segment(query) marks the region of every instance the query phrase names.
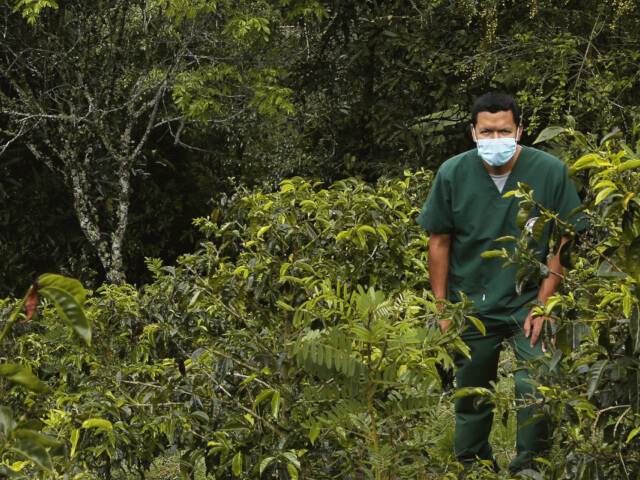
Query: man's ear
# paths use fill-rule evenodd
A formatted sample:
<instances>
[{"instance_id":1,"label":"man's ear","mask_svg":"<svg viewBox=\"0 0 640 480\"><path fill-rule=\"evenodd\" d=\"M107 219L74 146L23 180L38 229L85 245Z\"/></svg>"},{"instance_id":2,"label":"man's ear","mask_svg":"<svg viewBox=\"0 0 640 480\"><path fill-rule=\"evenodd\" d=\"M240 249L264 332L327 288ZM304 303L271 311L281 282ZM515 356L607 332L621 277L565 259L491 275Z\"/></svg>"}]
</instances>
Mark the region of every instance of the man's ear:
<instances>
[{"instance_id":1,"label":"man's ear","mask_svg":"<svg viewBox=\"0 0 640 480\"><path fill-rule=\"evenodd\" d=\"M521 123L518 128L518 135L516 140L519 142L522 135L523 131L524 128L522 123Z\"/></svg>"},{"instance_id":2,"label":"man's ear","mask_svg":"<svg viewBox=\"0 0 640 480\"><path fill-rule=\"evenodd\" d=\"M477 142L477 136L476 138L474 126L473 124L470 124L470 130L472 134L473 141L476 142Z\"/></svg>"}]
</instances>

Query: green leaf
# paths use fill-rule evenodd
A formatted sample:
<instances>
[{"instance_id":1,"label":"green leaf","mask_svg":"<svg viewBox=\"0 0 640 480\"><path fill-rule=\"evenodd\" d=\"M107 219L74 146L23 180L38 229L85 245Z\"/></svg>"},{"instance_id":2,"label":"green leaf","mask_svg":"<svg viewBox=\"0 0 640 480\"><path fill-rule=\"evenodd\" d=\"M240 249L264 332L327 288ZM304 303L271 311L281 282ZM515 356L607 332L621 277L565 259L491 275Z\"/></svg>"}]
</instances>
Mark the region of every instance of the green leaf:
<instances>
[{"instance_id":1,"label":"green leaf","mask_svg":"<svg viewBox=\"0 0 640 480\"><path fill-rule=\"evenodd\" d=\"M621 131L619 129L615 128L613 131L605 135L600 141L600 146L603 146L606 142L611 140L614 139L621 138L623 135Z\"/></svg>"},{"instance_id":2,"label":"green leaf","mask_svg":"<svg viewBox=\"0 0 640 480\"><path fill-rule=\"evenodd\" d=\"M50 456L45 448L39 444L29 440L22 440L18 442L10 444L9 450L14 452L35 463L39 467L49 473L53 473L53 467Z\"/></svg>"},{"instance_id":3,"label":"green leaf","mask_svg":"<svg viewBox=\"0 0 640 480\"><path fill-rule=\"evenodd\" d=\"M39 288L39 293L49 299L54 304L59 315L65 322L83 338L89 346L91 342L91 328L84 311L83 304L78 301L77 294L72 291L68 291L54 285Z\"/></svg>"},{"instance_id":4,"label":"green leaf","mask_svg":"<svg viewBox=\"0 0 640 480\"><path fill-rule=\"evenodd\" d=\"M599 191L596 197L594 204L597 205L603 201L611 194L619 190L618 189L617 187L608 187Z\"/></svg>"},{"instance_id":5,"label":"green leaf","mask_svg":"<svg viewBox=\"0 0 640 480\"><path fill-rule=\"evenodd\" d=\"M271 409L272 415L277 419L280 407L280 392L276 391L273 395L273 396L271 400Z\"/></svg>"},{"instance_id":6,"label":"green leaf","mask_svg":"<svg viewBox=\"0 0 640 480\"><path fill-rule=\"evenodd\" d=\"M569 340L568 330L565 324L558 330L556 337L556 345L560 351L566 355L570 354L572 350Z\"/></svg>"},{"instance_id":7,"label":"green leaf","mask_svg":"<svg viewBox=\"0 0 640 480\"><path fill-rule=\"evenodd\" d=\"M466 387L461 389L460 389L454 393L451 397L451 399L456 399L474 395L490 395L490 390L486 388L482 387Z\"/></svg>"},{"instance_id":8,"label":"green leaf","mask_svg":"<svg viewBox=\"0 0 640 480\"><path fill-rule=\"evenodd\" d=\"M271 225L266 225L259 229L257 236L259 238L271 228Z\"/></svg>"},{"instance_id":9,"label":"green leaf","mask_svg":"<svg viewBox=\"0 0 640 480\"><path fill-rule=\"evenodd\" d=\"M209 415L206 412L202 411L195 411L191 413L191 416L195 417L201 420L206 423L208 423L210 419Z\"/></svg>"},{"instance_id":10,"label":"green leaf","mask_svg":"<svg viewBox=\"0 0 640 480\"><path fill-rule=\"evenodd\" d=\"M242 472L243 468L242 459L242 454L241 452L237 452L233 459L232 464L232 470L235 476L240 476Z\"/></svg>"},{"instance_id":11,"label":"green leaf","mask_svg":"<svg viewBox=\"0 0 640 480\"><path fill-rule=\"evenodd\" d=\"M298 458L296 454L290 451L282 452L282 456L286 458L288 462L297 468L300 468L300 463Z\"/></svg>"},{"instance_id":12,"label":"green leaf","mask_svg":"<svg viewBox=\"0 0 640 480\"><path fill-rule=\"evenodd\" d=\"M574 237L571 237L569 241L564 244L560 252L560 260L561 264L564 268L573 269L573 264L571 254L572 249L574 241Z\"/></svg>"},{"instance_id":13,"label":"green leaf","mask_svg":"<svg viewBox=\"0 0 640 480\"><path fill-rule=\"evenodd\" d=\"M257 396L253 404L253 408L254 408L264 401L276 391L273 389L265 389Z\"/></svg>"},{"instance_id":14,"label":"green leaf","mask_svg":"<svg viewBox=\"0 0 640 480\"><path fill-rule=\"evenodd\" d=\"M595 393L600 385L602 379L604 374L605 368L610 361L607 359L602 359L595 362L591 367L588 374L587 381L587 395L590 399Z\"/></svg>"},{"instance_id":15,"label":"green leaf","mask_svg":"<svg viewBox=\"0 0 640 480\"><path fill-rule=\"evenodd\" d=\"M617 173L619 174L623 172L631 169L635 169L639 167L640 167L640 159L633 159L635 160L631 160L624 162L617 167Z\"/></svg>"},{"instance_id":16,"label":"green leaf","mask_svg":"<svg viewBox=\"0 0 640 480\"><path fill-rule=\"evenodd\" d=\"M623 279L628 276L626 273L620 272L614 268L612 264L608 261L601 261L600 265L596 274L597 277L610 278L619 278Z\"/></svg>"},{"instance_id":17,"label":"green leaf","mask_svg":"<svg viewBox=\"0 0 640 480\"><path fill-rule=\"evenodd\" d=\"M51 390L46 385L32 373L30 369L21 365L4 363L6 364L0 364L0 377L6 378L27 388L28 389L37 393L45 393Z\"/></svg>"},{"instance_id":18,"label":"green leaf","mask_svg":"<svg viewBox=\"0 0 640 480\"><path fill-rule=\"evenodd\" d=\"M483 334L481 335L486 335L486 329L482 321L475 317L471 316L467 316L466 318L470 321L471 321L474 326Z\"/></svg>"},{"instance_id":19,"label":"green leaf","mask_svg":"<svg viewBox=\"0 0 640 480\"><path fill-rule=\"evenodd\" d=\"M276 303L277 306L285 310L290 311L295 311L295 309L293 307L281 300L278 300Z\"/></svg>"},{"instance_id":20,"label":"green leaf","mask_svg":"<svg viewBox=\"0 0 640 480\"><path fill-rule=\"evenodd\" d=\"M629 374L629 378L627 384L629 388L629 397L632 410L636 415L640 413L640 372L634 372Z\"/></svg>"},{"instance_id":21,"label":"green leaf","mask_svg":"<svg viewBox=\"0 0 640 480\"><path fill-rule=\"evenodd\" d=\"M260 476L262 475L264 471L275 459L275 457L271 456L273 457L267 457L262 460L260 464L259 471Z\"/></svg>"},{"instance_id":22,"label":"green leaf","mask_svg":"<svg viewBox=\"0 0 640 480\"><path fill-rule=\"evenodd\" d=\"M80 429L74 429L72 432L70 440L71 442L71 451L70 455L72 459L74 457L78 442L80 433Z\"/></svg>"},{"instance_id":23,"label":"green leaf","mask_svg":"<svg viewBox=\"0 0 640 480\"><path fill-rule=\"evenodd\" d=\"M12 411L8 407L0 406L0 431L5 437L9 438L15 426L15 422L14 420Z\"/></svg>"},{"instance_id":24,"label":"green leaf","mask_svg":"<svg viewBox=\"0 0 640 480\"><path fill-rule=\"evenodd\" d=\"M377 234L376 230L372 227L368 225L363 225L358 227L358 231L370 233L376 236Z\"/></svg>"},{"instance_id":25,"label":"green leaf","mask_svg":"<svg viewBox=\"0 0 640 480\"><path fill-rule=\"evenodd\" d=\"M625 253L625 269L627 273L637 279L639 279L640 275L640 236L637 237L624 249Z\"/></svg>"},{"instance_id":26,"label":"green leaf","mask_svg":"<svg viewBox=\"0 0 640 480\"><path fill-rule=\"evenodd\" d=\"M541 243L543 233L546 225L550 219L539 217L535 222L532 228L532 235L537 244Z\"/></svg>"},{"instance_id":27,"label":"green leaf","mask_svg":"<svg viewBox=\"0 0 640 480\"><path fill-rule=\"evenodd\" d=\"M87 420L83 422L81 428L105 428L111 430L114 428L111 422L107 420L98 418L93 418Z\"/></svg>"},{"instance_id":28,"label":"green leaf","mask_svg":"<svg viewBox=\"0 0 640 480\"><path fill-rule=\"evenodd\" d=\"M481 257L484 258L488 259L495 258L507 258L505 257L505 253L501 250L493 250L489 251L486 251L482 253L481 252Z\"/></svg>"},{"instance_id":29,"label":"green leaf","mask_svg":"<svg viewBox=\"0 0 640 480\"><path fill-rule=\"evenodd\" d=\"M319 425L314 425L314 426L310 428L308 436L311 443L313 445L318 436L320 432L320 429Z\"/></svg>"},{"instance_id":30,"label":"green leaf","mask_svg":"<svg viewBox=\"0 0 640 480\"><path fill-rule=\"evenodd\" d=\"M563 127L553 126L552 127L548 127L543 130L533 143L534 144L541 143L547 141L560 135L568 131L569 130Z\"/></svg>"},{"instance_id":31,"label":"green leaf","mask_svg":"<svg viewBox=\"0 0 640 480\"><path fill-rule=\"evenodd\" d=\"M544 477L538 472L534 470L530 469L523 469L525 470L520 470L518 473L518 477L524 479L540 480L544 480Z\"/></svg>"},{"instance_id":32,"label":"green leaf","mask_svg":"<svg viewBox=\"0 0 640 480\"><path fill-rule=\"evenodd\" d=\"M571 350L575 350L580 344L582 339L582 335L588 335L591 331L588 325L586 325L583 323L574 321L567 324L567 328L568 338Z\"/></svg>"},{"instance_id":33,"label":"green leaf","mask_svg":"<svg viewBox=\"0 0 640 480\"><path fill-rule=\"evenodd\" d=\"M629 318L630 322L630 329L632 352L634 355L640 352L640 311L637 305L633 305L632 309L631 309Z\"/></svg>"},{"instance_id":34,"label":"green leaf","mask_svg":"<svg viewBox=\"0 0 640 480\"><path fill-rule=\"evenodd\" d=\"M287 470L289 473L290 477L294 480L298 480L298 470L291 464L287 464Z\"/></svg>"},{"instance_id":35,"label":"green leaf","mask_svg":"<svg viewBox=\"0 0 640 480\"><path fill-rule=\"evenodd\" d=\"M51 436L40 433L32 430L24 429L17 429L14 433L15 437L18 438L31 441L37 443L46 448L57 448L62 446L64 443Z\"/></svg>"},{"instance_id":36,"label":"green leaf","mask_svg":"<svg viewBox=\"0 0 640 480\"><path fill-rule=\"evenodd\" d=\"M626 440L626 443L629 443L639 432L640 434L640 427L636 427L638 428L634 428L629 434Z\"/></svg>"},{"instance_id":37,"label":"green leaf","mask_svg":"<svg viewBox=\"0 0 640 480\"><path fill-rule=\"evenodd\" d=\"M10 478L20 479L25 478L24 476L12 470L5 466L0 466L0 478Z\"/></svg>"},{"instance_id":38,"label":"green leaf","mask_svg":"<svg viewBox=\"0 0 640 480\"><path fill-rule=\"evenodd\" d=\"M521 231L525 226L529 218L530 212L533 206L534 205L528 204L524 204L520 209L517 215L516 220L516 225Z\"/></svg>"},{"instance_id":39,"label":"green leaf","mask_svg":"<svg viewBox=\"0 0 640 480\"><path fill-rule=\"evenodd\" d=\"M43 274L38 279L39 288L56 287L66 292L75 298L78 304L80 304L83 308L86 301L86 292L83 286L78 280L55 274Z\"/></svg>"},{"instance_id":40,"label":"green leaf","mask_svg":"<svg viewBox=\"0 0 640 480\"><path fill-rule=\"evenodd\" d=\"M570 174L575 171L584 169L597 167L607 163L602 160L599 154L592 153L586 155L582 157L573 164L570 169Z\"/></svg>"}]
</instances>

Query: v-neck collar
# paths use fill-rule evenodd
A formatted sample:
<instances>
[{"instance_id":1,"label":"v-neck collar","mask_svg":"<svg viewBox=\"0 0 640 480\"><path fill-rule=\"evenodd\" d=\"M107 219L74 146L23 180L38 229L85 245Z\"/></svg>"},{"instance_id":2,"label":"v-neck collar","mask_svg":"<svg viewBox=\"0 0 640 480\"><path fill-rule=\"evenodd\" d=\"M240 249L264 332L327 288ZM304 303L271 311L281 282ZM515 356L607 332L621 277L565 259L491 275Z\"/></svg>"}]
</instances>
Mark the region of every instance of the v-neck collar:
<instances>
[{"instance_id":1,"label":"v-neck collar","mask_svg":"<svg viewBox=\"0 0 640 480\"><path fill-rule=\"evenodd\" d=\"M477 156L478 161L476 163L483 173L479 174L481 178L484 178L484 182L487 184L491 191L493 196L497 199L503 199L503 192L507 192L515 189L515 185L517 185L517 180L514 179L517 175L521 168L520 165L523 160L523 156L527 147L520 144L521 149L517 159L509 173L509 177L507 179L501 193L489 173L489 172L483 162L482 158L478 155Z\"/></svg>"}]
</instances>

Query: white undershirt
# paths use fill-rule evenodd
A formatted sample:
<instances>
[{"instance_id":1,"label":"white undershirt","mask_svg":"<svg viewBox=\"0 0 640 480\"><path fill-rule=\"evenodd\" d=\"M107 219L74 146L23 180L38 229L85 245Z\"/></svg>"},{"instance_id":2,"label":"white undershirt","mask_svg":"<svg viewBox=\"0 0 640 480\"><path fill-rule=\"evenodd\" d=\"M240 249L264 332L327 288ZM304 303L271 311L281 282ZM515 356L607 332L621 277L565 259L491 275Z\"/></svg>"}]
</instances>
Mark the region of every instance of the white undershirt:
<instances>
[{"instance_id":1,"label":"white undershirt","mask_svg":"<svg viewBox=\"0 0 640 480\"><path fill-rule=\"evenodd\" d=\"M497 175L489 174L496 186L500 193L502 193L504 187L511 172L507 172L507 173L501 175Z\"/></svg>"}]
</instances>

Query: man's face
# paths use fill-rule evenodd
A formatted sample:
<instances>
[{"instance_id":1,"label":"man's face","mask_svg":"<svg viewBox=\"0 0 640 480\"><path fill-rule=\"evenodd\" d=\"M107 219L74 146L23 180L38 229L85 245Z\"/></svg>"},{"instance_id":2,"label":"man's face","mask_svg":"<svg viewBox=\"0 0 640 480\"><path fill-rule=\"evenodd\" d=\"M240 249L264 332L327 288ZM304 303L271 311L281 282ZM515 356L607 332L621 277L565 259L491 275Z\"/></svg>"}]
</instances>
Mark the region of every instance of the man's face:
<instances>
[{"instance_id":1,"label":"man's face","mask_svg":"<svg viewBox=\"0 0 640 480\"><path fill-rule=\"evenodd\" d=\"M519 129L514 120L513 113L510 109L509 111L501 111L494 113L485 111L477 113L477 123L475 126L475 135L474 140L483 139L512 138L517 138L518 142L523 128ZM474 130L472 125L472 134Z\"/></svg>"}]
</instances>

